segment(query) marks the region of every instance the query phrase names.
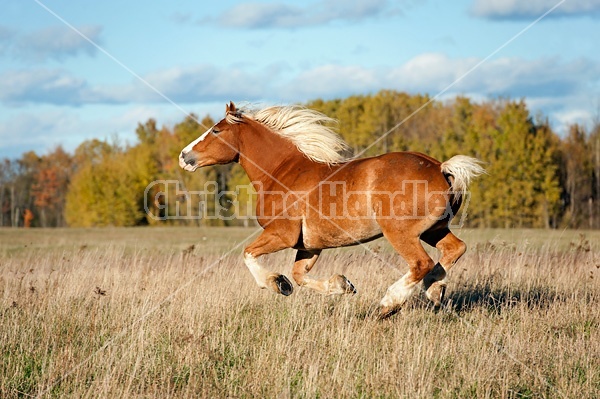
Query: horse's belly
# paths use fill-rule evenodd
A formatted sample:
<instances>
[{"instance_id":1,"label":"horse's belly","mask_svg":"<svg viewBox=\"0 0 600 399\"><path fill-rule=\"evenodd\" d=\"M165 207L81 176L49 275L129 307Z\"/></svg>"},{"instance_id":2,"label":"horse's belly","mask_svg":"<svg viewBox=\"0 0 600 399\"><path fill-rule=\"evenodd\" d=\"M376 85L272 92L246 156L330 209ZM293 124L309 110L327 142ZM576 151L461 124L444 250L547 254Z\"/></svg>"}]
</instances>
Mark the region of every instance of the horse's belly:
<instances>
[{"instance_id":1,"label":"horse's belly","mask_svg":"<svg viewBox=\"0 0 600 399\"><path fill-rule=\"evenodd\" d=\"M381 237L382 233L381 229L375 220L350 221L346 220L322 219L315 223L307 223L304 219L302 227L302 240L305 249L320 249L354 245Z\"/></svg>"}]
</instances>

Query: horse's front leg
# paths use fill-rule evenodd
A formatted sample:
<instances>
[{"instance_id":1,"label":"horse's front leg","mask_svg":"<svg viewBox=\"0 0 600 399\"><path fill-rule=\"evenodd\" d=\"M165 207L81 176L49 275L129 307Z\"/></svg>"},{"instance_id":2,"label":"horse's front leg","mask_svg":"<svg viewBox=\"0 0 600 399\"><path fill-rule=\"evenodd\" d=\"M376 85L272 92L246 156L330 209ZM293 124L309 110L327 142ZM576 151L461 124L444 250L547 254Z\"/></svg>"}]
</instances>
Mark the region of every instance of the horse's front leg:
<instances>
[{"instance_id":1,"label":"horse's front leg","mask_svg":"<svg viewBox=\"0 0 600 399\"><path fill-rule=\"evenodd\" d=\"M306 251L308 250L298 250L292 272L292 276L298 285L313 289L324 294L329 295L352 293L357 293L352 283L344 275L335 275L327 280L318 280L308 275L318 258L322 250Z\"/></svg>"},{"instance_id":2,"label":"horse's front leg","mask_svg":"<svg viewBox=\"0 0 600 399\"><path fill-rule=\"evenodd\" d=\"M260 256L288 248L291 246L281 235L271 233L265 230L257 239L244 250L244 260L246 265L260 288L266 288L285 296L292 294L293 290L292 284L287 277L281 274L272 272L262 267L256 259Z\"/></svg>"}]
</instances>

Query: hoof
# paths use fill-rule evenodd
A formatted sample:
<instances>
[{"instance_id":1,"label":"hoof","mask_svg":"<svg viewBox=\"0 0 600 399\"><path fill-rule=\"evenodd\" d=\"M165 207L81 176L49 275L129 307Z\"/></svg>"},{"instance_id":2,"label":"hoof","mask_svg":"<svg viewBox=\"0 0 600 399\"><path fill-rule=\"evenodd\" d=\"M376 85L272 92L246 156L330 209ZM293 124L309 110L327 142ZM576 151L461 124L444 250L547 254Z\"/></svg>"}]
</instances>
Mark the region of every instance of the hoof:
<instances>
[{"instance_id":1,"label":"hoof","mask_svg":"<svg viewBox=\"0 0 600 399\"><path fill-rule=\"evenodd\" d=\"M292 284L286 276L280 274L276 274L269 277L268 280L269 284L274 291L281 294L285 296L290 296L293 292L293 288Z\"/></svg>"},{"instance_id":2,"label":"hoof","mask_svg":"<svg viewBox=\"0 0 600 399\"><path fill-rule=\"evenodd\" d=\"M400 311L401 307L399 306L381 306L379 310L379 314L376 316L377 320L383 320L388 318Z\"/></svg>"},{"instance_id":3,"label":"hoof","mask_svg":"<svg viewBox=\"0 0 600 399\"><path fill-rule=\"evenodd\" d=\"M440 298L438 303L436 304L434 304L434 309L436 312L440 310L442 306L445 295L446 287L445 285L442 285L441 288Z\"/></svg>"},{"instance_id":4,"label":"hoof","mask_svg":"<svg viewBox=\"0 0 600 399\"><path fill-rule=\"evenodd\" d=\"M329 295L344 294L356 294L356 290L354 286L345 276L341 275L336 275L329 279L329 286L328 293Z\"/></svg>"},{"instance_id":5,"label":"hoof","mask_svg":"<svg viewBox=\"0 0 600 399\"><path fill-rule=\"evenodd\" d=\"M432 301L434 306L434 310L438 311L441 307L444 299L445 294L446 286L441 284L433 284L426 292L428 298Z\"/></svg>"}]
</instances>

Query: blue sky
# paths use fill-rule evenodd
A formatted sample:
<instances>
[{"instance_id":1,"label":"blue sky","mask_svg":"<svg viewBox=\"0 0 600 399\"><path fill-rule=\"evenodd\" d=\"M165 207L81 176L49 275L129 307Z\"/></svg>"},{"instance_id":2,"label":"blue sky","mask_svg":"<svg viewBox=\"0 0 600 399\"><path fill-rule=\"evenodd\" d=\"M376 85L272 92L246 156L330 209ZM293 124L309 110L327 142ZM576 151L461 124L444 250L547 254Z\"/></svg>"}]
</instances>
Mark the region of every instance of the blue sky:
<instances>
[{"instance_id":1,"label":"blue sky","mask_svg":"<svg viewBox=\"0 0 600 399\"><path fill-rule=\"evenodd\" d=\"M0 157L16 158L29 149L42 154L60 144L71 151L82 141L93 137L133 142L136 125L152 117L161 125L171 126L184 119L186 111L220 118L229 99L239 103L280 104L374 93L383 88L431 95L446 101L459 94L477 99L505 97L525 98L533 114L542 112L561 133L569 123L579 122L589 127L600 115L600 0L422 0L276 0L200 2L188 1L133 1L0 0ZM60 20L61 18L98 45L93 46ZM518 36L523 29L558 4L552 12Z\"/></svg>"}]
</instances>

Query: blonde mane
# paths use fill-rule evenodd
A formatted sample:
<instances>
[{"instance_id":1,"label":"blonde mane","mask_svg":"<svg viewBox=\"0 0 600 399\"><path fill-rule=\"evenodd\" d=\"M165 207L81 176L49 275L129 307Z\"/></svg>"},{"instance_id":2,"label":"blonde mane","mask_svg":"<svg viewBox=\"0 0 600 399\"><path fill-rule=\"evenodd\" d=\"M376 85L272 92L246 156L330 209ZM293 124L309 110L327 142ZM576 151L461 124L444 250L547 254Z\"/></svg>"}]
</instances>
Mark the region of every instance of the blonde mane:
<instances>
[{"instance_id":1,"label":"blonde mane","mask_svg":"<svg viewBox=\"0 0 600 399\"><path fill-rule=\"evenodd\" d=\"M330 126L338 122L319 112L296 105L288 106L274 106L254 111L244 111L243 115L252 119L266 126L276 133L291 140L298 150L314 162L329 164L335 164L343 162L349 159L343 154L349 152L349 146Z\"/></svg>"}]
</instances>

